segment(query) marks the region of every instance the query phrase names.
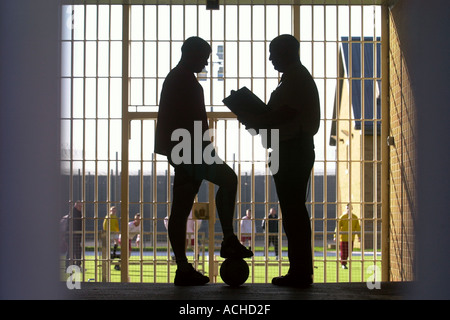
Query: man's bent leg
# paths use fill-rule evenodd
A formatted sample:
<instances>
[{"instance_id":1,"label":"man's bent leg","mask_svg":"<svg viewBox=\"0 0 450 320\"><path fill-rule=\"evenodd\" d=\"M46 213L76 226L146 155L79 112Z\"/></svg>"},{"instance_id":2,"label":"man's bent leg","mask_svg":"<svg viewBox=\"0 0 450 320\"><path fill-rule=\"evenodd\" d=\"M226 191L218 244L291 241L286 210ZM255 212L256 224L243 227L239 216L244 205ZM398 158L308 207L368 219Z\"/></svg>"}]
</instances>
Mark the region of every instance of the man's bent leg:
<instances>
[{"instance_id":1,"label":"man's bent leg","mask_svg":"<svg viewBox=\"0 0 450 320\"><path fill-rule=\"evenodd\" d=\"M225 238L234 235L232 222L236 204L237 182L237 177L234 171L226 164L222 163L223 164L217 164L207 165L204 178L209 181L218 186L218 190L216 194L216 205L220 222L221 224L223 233Z\"/></svg>"},{"instance_id":2,"label":"man's bent leg","mask_svg":"<svg viewBox=\"0 0 450 320\"><path fill-rule=\"evenodd\" d=\"M204 164L201 169L197 173L200 177L218 186L218 190L216 194L216 205L224 237L221 249L221 256L225 258L233 257L240 258L247 258L253 256L253 253L240 243L235 234L233 228L233 217L236 203L237 181L237 177L234 171L226 164L223 162L209 165Z\"/></svg>"}]
</instances>

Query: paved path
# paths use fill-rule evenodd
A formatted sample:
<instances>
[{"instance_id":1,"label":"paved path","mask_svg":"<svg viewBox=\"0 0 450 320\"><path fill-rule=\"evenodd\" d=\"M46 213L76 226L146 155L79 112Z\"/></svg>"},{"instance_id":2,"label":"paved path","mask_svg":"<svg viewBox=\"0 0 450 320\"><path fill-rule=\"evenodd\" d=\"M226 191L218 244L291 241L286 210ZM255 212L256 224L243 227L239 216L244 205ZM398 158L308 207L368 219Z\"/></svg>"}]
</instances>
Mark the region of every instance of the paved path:
<instances>
[{"instance_id":1,"label":"paved path","mask_svg":"<svg viewBox=\"0 0 450 320\"><path fill-rule=\"evenodd\" d=\"M224 284L209 284L199 287L177 287L172 284L108 283L90 283L81 283L81 289L68 290L68 298L86 300L126 300L130 299L137 300L232 300L329 300L400 300L406 297L411 284L395 282L381 283L381 289L368 289L367 283L356 283L314 284L308 289L282 288L269 284L246 284L237 288L232 288Z\"/></svg>"}]
</instances>

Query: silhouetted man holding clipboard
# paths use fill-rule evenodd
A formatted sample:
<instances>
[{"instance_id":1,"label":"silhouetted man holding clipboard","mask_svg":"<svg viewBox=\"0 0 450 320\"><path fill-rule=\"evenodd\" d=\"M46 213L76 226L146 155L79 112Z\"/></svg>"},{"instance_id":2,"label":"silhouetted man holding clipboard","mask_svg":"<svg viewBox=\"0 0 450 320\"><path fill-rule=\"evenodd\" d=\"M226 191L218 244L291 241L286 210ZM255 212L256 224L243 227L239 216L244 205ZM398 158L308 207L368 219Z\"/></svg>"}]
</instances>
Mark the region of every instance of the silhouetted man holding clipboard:
<instances>
[{"instance_id":1,"label":"silhouetted man holding clipboard","mask_svg":"<svg viewBox=\"0 0 450 320\"><path fill-rule=\"evenodd\" d=\"M311 244L311 229L309 215L305 205L307 190L311 172L315 159L313 137L319 129L320 115L319 97L316 85L311 75L301 62L299 56L299 42L292 35L282 35L275 38L270 45L270 57L275 69L283 74L280 83L272 94L265 111L258 112L261 108L256 104L245 110L241 109L236 111L236 105L229 107L238 116L238 120L244 124L248 129L279 129L279 141L272 141L271 147L279 151L279 165L276 171L272 170L281 209L283 226L288 239L288 252L290 267L287 275L273 278L273 285L303 287L311 285L313 272ZM238 94L248 96L243 91ZM245 97L244 99L254 100L254 98ZM229 102L228 97L224 102Z\"/></svg>"}]
</instances>

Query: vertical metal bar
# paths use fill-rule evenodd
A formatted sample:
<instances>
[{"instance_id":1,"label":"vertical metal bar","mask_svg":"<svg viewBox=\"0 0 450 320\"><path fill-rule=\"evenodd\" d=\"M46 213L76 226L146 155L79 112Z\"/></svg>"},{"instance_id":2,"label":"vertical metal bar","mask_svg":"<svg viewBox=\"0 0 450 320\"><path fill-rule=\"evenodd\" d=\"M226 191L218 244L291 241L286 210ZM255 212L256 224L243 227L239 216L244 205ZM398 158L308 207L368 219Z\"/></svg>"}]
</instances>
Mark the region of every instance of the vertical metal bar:
<instances>
[{"instance_id":1,"label":"vertical metal bar","mask_svg":"<svg viewBox=\"0 0 450 320\"><path fill-rule=\"evenodd\" d=\"M353 166L352 147L352 136L353 132L352 127L352 118L351 120L353 101L353 81L354 77L353 62L353 48L352 25L352 7L349 7L349 36L349 60L348 66L349 74L348 73L349 80L349 95L348 116L347 123L349 131L348 154L348 164L349 162L348 171L348 187L349 185L348 193L348 197L347 201L354 207L354 203L352 197ZM349 276L348 281L351 282L352 266L350 256L351 258L351 250L349 250L347 259L349 266ZM347 235L348 237L348 230Z\"/></svg>"},{"instance_id":2,"label":"vertical metal bar","mask_svg":"<svg viewBox=\"0 0 450 320\"><path fill-rule=\"evenodd\" d=\"M389 194L390 190L389 179L390 157L390 149L386 142L389 135L390 129L389 83L390 74L389 71L389 44L390 40L389 33L389 10L387 4L382 7L382 17L381 21L382 27L381 61L382 65L382 86L381 90L382 104L382 117L381 148L382 163L381 182L382 226L382 281L390 281L390 246L389 242L390 224L390 199Z\"/></svg>"},{"instance_id":3,"label":"vertical metal bar","mask_svg":"<svg viewBox=\"0 0 450 320\"><path fill-rule=\"evenodd\" d=\"M264 257L268 257L268 234L267 213L269 209L270 204L269 203L270 195L269 182L270 182L269 178L270 170L268 164L269 158L269 154L268 150L265 150L265 163L266 161L265 170L265 194L264 211L264 215L261 222L265 224L265 229L263 235L263 250ZM264 101L267 103L266 99L267 95L267 60L267 44L270 40L267 37L267 12L268 8L266 5L264 8L264 63ZM264 277L264 282L267 283L268 281L268 276L266 271Z\"/></svg>"},{"instance_id":4,"label":"vertical metal bar","mask_svg":"<svg viewBox=\"0 0 450 320\"><path fill-rule=\"evenodd\" d=\"M323 158L324 156L323 170L323 191L322 222L322 236L323 254L324 260L326 259L328 246L328 204L328 178L327 169L328 165L327 148L327 139L325 133L323 142L324 147L324 151ZM328 42L326 30L327 30L327 7L324 6L323 16L324 26L324 69L324 100L322 118L323 116L323 125L324 133L328 132L327 127L327 105L328 101L327 96L328 87L327 62L327 46Z\"/></svg>"},{"instance_id":5,"label":"vertical metal bar","mask_svg":"<svg viewBox=\"0 0 450 320\"><path fill-rule=\"evenodd\" d=\"M373 87L373 107L372 114L374 115L373 119L374 143L372 150L373 154L373 162L372 175L374 176L372 187L374 191L372 209L373 212L372 217L373 220L372 225L373 232L372 239L373 259L372 263L376 265L376 261L378 246L378 217L379 219L378 210L381 192L378 186L381 186L381 181L378 175L381 153L377 151L380 150L380 141L381 133L378 124L381 119L378 118L377 111L377 88L378 84L377 61L379 61L380 57L377 53L377 48L379 44L375 34L373 36L374 41L372 50L372 54L374 58L373 69L373 81L372 79ZM374 7L373 15L376 16L376 12ZM381 98L381 92L379 92L380 96ZM374 20L374 26L375 24L375 19Z\"/></svg>"},{"instance_id":6,"label":"vertical metal bar","mask_svg":"<svg viewBox=\"0 0 450 320\"><path fill-rule=\"evenodd\" d=\"M111 84L111 40L112 36L111 31L111 4L108 7L108 26L109 30L108 41L108 53L107 92L107 125L108 137L111 137L111 113L110 106ZM111 207L112 201L111 197L112 185L111 181L112 175L112 171L110 162L111 160L110 156L111 150L111 140L112 139L108 138L107 147L107 170L108 174L107 179L107 215ZM107 255L105 260L102 260L102 264L107 266L101 270L107 270L106 274L102 274L102 280L107 282L111 281L110 262L108 255ZM102 248L102 250L107 250L109 251L111 238L110 233L110 223L108 223L107 238L107 248Z\"/></svg>"},{"instance_id":7,"label":"vertical metal bar","mask_svg":"<svg viewBox=\"0 0 450 320\"><path fill-rule=\"evenodd\" d=\"M365 102L365 66L364 62L365 48L365 42L363 30L362 6L355 6L355 8L359 8L361 13L360 22L360 54L359 58L360 72L359 79L361 91L361 96L359 97L361 108L361 131L359 145L359 159L355 159L359 168L359 179L360 183L359 188L359 203L360 213L359 220L363 228L365 222L366 208L365 185L366 180L364 173L366 156L365 153L365 140L366 134L365 130L366 122L365 111L366 107ZM354 269L353 257L354 245L352 240L349 244L349 252L350 266ZM349 240L353 238L354 231L352 227L353 223L352 215L350 215L350 229ZM348 274L352 277L352 271Z\"/></svg>"},{"instance_id":8,"label":"vertical metal bar","mask_svg":"<svg viewBox=\"0 0 450 320\"><path fill-rule=\"evenodd\" d=\"M129 135L130 121L128 115L129 93L129 51L130 5L124 4L122 7L123 12L122 13L122 163L121 186L121 271L121 282L129 282L128 273L129 252L128 245L128 220L129 184L128 185L129 178Z\"/></svg>"},{"instance_id":9,"label":"vertical metal bar","mask_svg":"<svg viewBox=\"0 0 450 320\"><path fill-rule=\"evenodd\" d=\"M374 174L374 183L373 187L376 191L376 195L374 198L374 203L373 207L374 217L373 227L374 231L373 238L373 264L376 265L377 261L377 254L379 246L378 241L379 237L378 233L379 229L378 224L380 218L378 209L380 205L382 180L378 176L380 169L381 146L380 142L383 140L377 138L374 142L375 145L373 151L376 156L375 159L373 174ZM378 85L380 77L377 66L382 56L378 52L377 47L380 45L376 36L376 23L377 7L373 6L373 39L376 41L373 47L373 56L375 57L373 67L374 80L373 83L374 88L373 97L373 114L377 116L377 91L381 98L381 89ZM375 117L374 129L377 137L382 135L378 125L380 120L382 124L382 119L378 119L378 116ZM381 189L377 189L379 185Z\"/></svg>"},{"instance_id":10,"label":"vertical metal bar","mask_svg":"<svg viewBox=\"0 0 450 320\"><path fill-rule=\"evenodd\" d=\"M295 4L293 5L292 6L292 23L293 35L298 41L302 40L300 38L300 5L296 4Z\"/></svg>"},{"instance_id":11,"label":"vertical metal bar","mask_svg":"<svg viewBox=\"0 0 450 320\"><path fill-rule=\"evenodd\" d=\"M209 71L210 91L210 96L209 103L211 112L212 111L214 110L213 104L214 98L214 94L213 89L214 85L213 70L213 64L212 57L210 57L209 64L210 73ZM209 16L210 24L209 28L210 34L210 45L213 49L213 10L209 10Z\"/></svg>"},{"instance_id":12,"label":"vertical metal bar","mask_svg":"<svg viewBox=\"0 0 450 320\"><path fill-rule=\"evenodd\" d=\"M208 189L209 193L208 197L209 207L209 218L208 222L209 222L208 228L209 240L208 244L209 266L209 274L210 280L213 284L216 278L215 277L216 273L215 266L215 211L215 185L209 181L208 185ZM214 119L209 118L209 129L214 129Z\"/></svg>"},{"instance_id":13,"label":"vertical metal bar","mask_svg":"<svg viewBox=\"0 0 450 320\"><path fill-rule=\"evenodd\" d=\"M156 154L152 153L152 192L152 197L153 229L153 241L154 245L153 252L154 257L153 270L153 282L156 283L156 275L157 263L156 248L155 244L157 243L157 225L158 221L157 212L157 173L156 158ZM170 245L168 237L167 238L166 244L168 249L167 252L167 261L170 261ZM156 130L156 121L154 121L155 125L154 127ZM168 270L168 276L170 275L169 268ZM169 278L168 280L167 282L169 282Z\"/></svg>"},{"instance_id":14,"label":"vertical metal bar","mask_svg":"<svg viewBox=\"0 0 450 320\"><path fill-rule=\"evenodd\" d=\"M82 146L83 144L82 159L82 185L80 198L83 202L82 215L81 247L81 259L84 263L85 259L84 251L85 245L85 230L86 208L86 204L87 204L85 196L86 180L86 86L86 75L87 71L86 64L86 47L87 43L86 38L86 4L83 8L84 22L83 47L83 111L82 115L83 121L83 133L82 135L83 139ZM85 281L85 273L82 273L82 281ZM76 233L81 232L77 230Z\"/></svg>"},{"instance_id":15,"label":"vertical metal bar","mask_svg":"<svg viewBox=\"0 0 450 320\"><path fill-rule=\"evenodd\" d=\"M143 248L145 243L144 226L144 218L146 218L144 215L144 157L144 152L143 154L144 146L144 135L143 133L145 120L141 120L140 135L141 135L140 140L141 145L140 148L140 177L139 175L140 183L140 193L139 202L140 210L139 212L141 216L140 229L140 242L139 249L140 257L139 255L140 278L140 282L143 282L143 276L144 272L143 267ZM154 246L156 245L154 242Z\"/></svg>"},{"instance_id":16,"label":"vertical metal bar","mask_svg":"<svg viewBox=\"0 0 450 320\"><path fill-rule=\"evenodd\" d=\"M250 54L251 58L250 63L250 75L251 89L253 92L254 88L254 70L253 59L252 61L254 54L254 39L253 35L254 31L253 28L253 18L254 14L253 7L252 5L250 8ZM252 156L253 158L253 154L252 152ZM254 140L253 138L252 141Z\"/></svg>"},{"instance_id":17,"label":"vertical metal bar","mask_svg":"<svg viewBox=\"0 0 450 320\"><path fill-rule=\"evenodd\" d=\"M253 148L252 155L251 177L250 190L251 192L250 197L251 219L251 244L250 244L254 251L255 245L255 227L254 223L255 215L255 171L254 150L254 137L252 137L252 150ZM252 283L256 282L255 281L255 268L254 257L252 257ZM268 271L267 266L264 272L266 273L267 275ZM243 216L239 216L240 218Z\"/></svg>"},{"instance_id":18,"label":"vertical metal bar","mask_svg":"<svg viewBox=\"0 0 450 320\"><path fill-rule=\"evenodd\" d=\"M155 78L156 86L155 90L156 104L159 105L159 98L158 94L160 85L159 80L159 66L158 61L159 57L158 52L159 30L159 8L157 5L155 8L155 36L156 40L155 49L155 64L154 62L155 70Z\"/></svg>"},{"instance_id":19,"label":"vertical metal bar","mask_svg":"<svg viewBox=\"0 0 450 320\"><path fill-rule=\"evenodd\" d=\"M227 95L227 83L226 78L227 73L225 60L227 50L226 47L227 42L226 29L227 10L227 6L225 3L223 6L223 55L222 64L223 68L222 73L223 71L223 96L226 97ZM225 155L227 154L225 151Z\"/></svg>"},{"instance_id":20,"label":"vertical metal bar","mask_svg":"<svg viewBox=\"0 0 450 320\"><path fill-rule=\"evenodd\" d=\"M316 220L315 211L315 204L314 206L315 198L315 194L314 165L310 174L310 191L309 193L311 198L309 202L310 206L310 217L311 239L311 249L314 253L314 233ZM312 69L311 71L313 78L316 78L315 69L315 45L316 43L314 29L315 25L314 21L315 21L314 13L317 6L311 6L311 14L312 12L311 19L311 47L312 51L311 54L312 60L311 58ZM308 205L308 200L305 194L305 198L306 202L305 205Z\"/></svg>"},{"instance_id":21,"label":"vertical metal bar","mask_svg":"<svg viewBox=\"0 0 450 320\"><path fill-rule=\"evenodd\" d=\"M145 84L146 77L145 72L146 66L145 61L146 63L145 55L146 57L146 50L145 45L146 41L145 25L146 21L145 16L145 7L143 4L142 9L142 59L142 105L145 106L146 95Z\"/></svg>"},{"instance_id":22,"label":"vertical metal bar","mask_svg":"<svg viewBox=\"0 0 450 320\"><path fill-rule=\"evenodd\" d=\"M96 9L96 48L96 69L95 78L96 88L95 105L96 109L95 118L95 175L94 179L95 183L94 188L94 199L95 203L94 212L94 232L93 236L94 240L94 277L97 281L98 267L97 269L98 261L98 229L99 231L98 224L98 183L98 144L98 83L98 79L99 59L98 55L99 37L99 7L97 4Z\"/></svg>"},{"instance_id":23,"label":"vertical metal bar","mask_svg":"<svg viewBox=\"0 0 450 320\"><path fill-rule=\"evenodd\" d=\"M373 57L372 73L373 77L371 81L373 86L372 91L372 113L373 117L372 121L373 129L373 134L372 138L373 140L372 151L371 151L373 155L371 160L372 168L372 183L371 187L373 191L372 196L371 204L372 216L370 222L371 223L372 235L371 237L373 253L373 259L372 263L375 263L376 252L377 246L376 242L377 236L376 234L377 230L376 224L377 222L377 203L378 195L377 186L379 182L377 175L378 158L377 149L378 145L377 140L378 135L377 124L376 99L376 88L377 80L376 82L377 75L375 66L376 66L378 57L375 55L377 45L376 38L372 36L372 51L371 53ZM364 261L365 257L364 252L365 248L362 245L361 252L364 266ZM361 226L362 234L364 233L364 222Z\"/></svg>"},{"instance_id":24,"label":"vertical metal bar","mask_svg":"<svg viewBox=\"0 0 450 320\"><path fill-rule=\"evenodd\" d=\"M252 136L251 141L252 141L251 150L251 162L250 185L250 209L252 214L251 217L251 237L250 244L253 249L255 248L254 244L255 236L254 224L255 214L254 206L255 198L255 190L254 186L255 180L255 157L254 150L255 152L255 147L254 143L255 137ZM253 63L254 49L254 32L253 25L254 21L254 16L253 5L250 8L250 54L251 58L250 63L250 76L251 90L254 91L254 67ZM251 269L251 273L252 277L251 282L254 283L255 281L255 267L254 258L252 258ZM238 214L238 219L242 219L242 214ZM264 272L266 275L268 272L267 265ZM243 213L246 214L246 211Z\"/></svg>"},{"instance_id":25,"label":"vertical metal bar","mask_svg":"<svg viewBox=\"0 0 450 320\"><path fill-rule=\"evenodd\" d=\"M236 56L237 56L236 66L237 76L237 88L240 88L240 76L239 72L240 68L240 31L239 33L240 27L240 8L238 4L237 9L237 14L236 18L237 26L237 43L236 48L237 52ZM239 150L239 154L238 159L240 165L240 148Z\"/></svg>"},{"instance_id":26,"label":"vertical metal bar","mask_svg":"<svg viewBox=\"0 0 450 320\"><path fill-rule=\"evenodd\" d=\"M173 49L172 51L173 45L173 29L172 22L173 14L173 7L171 3L169 6L169 47L169 54L170 58L169 63L169 69L172 69L173 65L172 57L173 55Z\"/></svg>"},{"instance_id":27,"label":"vertical metal bar","mask_svg":"<svg viewBox=\"0 0 450 320\"><path fill-rule=\"evenodd\" d=\"M70 122L70 145L69 149L70 151L69 180L69 204L73 205L74 201L74 181L73 177L74 173L74 169L73 165L74 159L73 155L74 133L74 105L73 101L74 83L74 48L74 28L72 24L70 41L71 49L71 67L69 75L70 79L70 112L69 116ZM69 257L71 257L73 253L72 250L73 245L73 241L71 232L73 225L72 219L69 219L69 232L68 236L69 240L68 247L69 253ZM72 19L74 15L74 6L70 6L71 9Z\"/></svg>"},{"instance_id":28,"label":"vertical metal bar","mask_svg":"<svg viewBox=\"0 0 450 320\"><path fill-rule=\"evenodd\" d=\"M183 28L182 26L183 32L183 40L187 39L186 38L186 5L187 4L183 3L183 19L182 24Z\"/></svg>"},{"instance_id":29,"label":"vertical metal bar","mask_svg":"<svg viewBox=\"0 0 450 320\"><path fill-rule=\"evenodd\" d=\"M335 170L336 174L335 179L336 183L335 188L335 218L334 222L335 226L335 232L334 236L335 240L336 260L336 271L338 266L339 254L339 248L338 244L339 238L337 224L338 220L339 208L340 191L339 187L340 165L339 161L340 143L337 133L339 132L339 128L340 124L338 120L339 114L340 109L335 107L336 112L332 117L336 127L335 131L336 137L336 149ZM335 27L336 51L336 89L335 100L337 104L340 100L341 75L340 72L340 53L342 45L340 41L339 34L339 6L336 5ZM327 271L328 260L325 255L324 264L324 283L327 283L328 276Z\"/></svg>"}]
</instances>

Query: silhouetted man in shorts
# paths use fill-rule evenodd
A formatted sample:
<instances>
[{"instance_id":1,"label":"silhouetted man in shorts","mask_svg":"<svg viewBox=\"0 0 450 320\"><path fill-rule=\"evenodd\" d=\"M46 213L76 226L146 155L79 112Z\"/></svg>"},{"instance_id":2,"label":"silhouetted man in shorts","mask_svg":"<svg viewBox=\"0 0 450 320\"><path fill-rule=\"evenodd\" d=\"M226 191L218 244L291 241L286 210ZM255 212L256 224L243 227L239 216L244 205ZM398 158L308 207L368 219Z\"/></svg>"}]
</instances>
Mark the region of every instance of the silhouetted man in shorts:
<instances>
[{"instance_id":1,"label":"silhouetted man in shorts","mask_svg":"<svg viewBox=\"0 0 450 320\"><path fill-rule=\"evenodd\" d=\"M245 258L252 257L253 253L241 245L234 232L232 223L235 207L235 200L237 189L237 177L234 171L216 155L209 136L207 116L205 107L203 89L194 74L202 71L207 64L212 49L207 42L197 36L186 39L182 47L182 57L178 64L167 76L162 89L155 138L155 152L167 156L169 162L175 169L172 207L168 225L169 238L176 258L177 268L175 279L175 285L202 285L208 282L209 278L194 270L193 266L188 263L185 250L186 228L187 220L193 205L195 197L203 180L209 181L219 186L216 196L216 204L219 218L224 236L220 253L223 258Z\"/></svg>"}]
</instances>

